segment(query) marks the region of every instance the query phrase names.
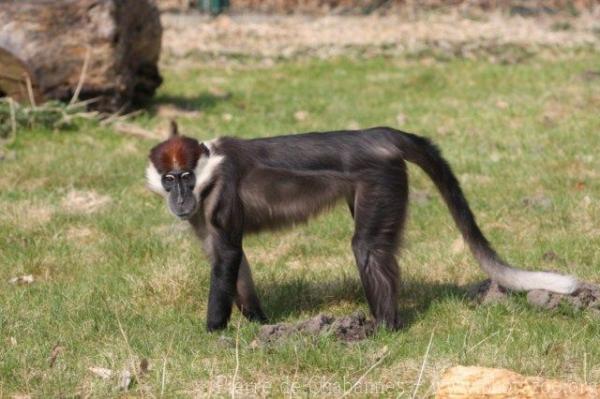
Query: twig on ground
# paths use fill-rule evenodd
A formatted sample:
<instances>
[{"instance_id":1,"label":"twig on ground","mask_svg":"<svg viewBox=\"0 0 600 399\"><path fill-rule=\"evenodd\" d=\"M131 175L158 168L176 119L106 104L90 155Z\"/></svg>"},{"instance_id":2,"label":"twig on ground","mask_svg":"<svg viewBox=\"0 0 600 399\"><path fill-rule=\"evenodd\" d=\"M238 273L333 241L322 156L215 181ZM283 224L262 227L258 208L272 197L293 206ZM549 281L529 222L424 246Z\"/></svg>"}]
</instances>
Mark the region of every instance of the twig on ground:
<instances>
[{"instance_id":1,"label":"twig on ground","mask_svg":"<svg viewBox=\"0 0 600 399\"><path fill-rule=\"evenodd\" d=\"M68 105L73 105L78 101L79 95L83 86L85 80L88 67L91 53L91 48L87 45L84 61L79 79L74 93Z\"/></svg>"},{"instance_id":2,"label":"twig on ground","mask_svg":"<svg viewBox=\"0 0 600 399\"><path fill-rule=\"evenodd\" d=\"M115 123L119 122L123 122L129 119L134 116L138 115L144 112L144 110L138 110L128 113L124 114L120 113L125 109L123 108L104 119L100 121L101 126L106 126Z\"/></svg>"},{"instance_id":3,"label":"twig on ground","mask_svg":"<svg viewBox=\"0 0 600 399\"><path fill-rule=\"evenodd\" d=\"M50 355L49 360L49 366L51 369L54 365L57 359L59 354L62 352L63 348L58 342L53 348Z\"/></svg>"},{"instance_id":4,"label":"twig on ground","mask_svg":"<svg viewBox=\"0 0 600 399\"><path fill-rule=\"evenodd\" d=\"M16 136L17 129L16 120L15 106L13 98L9 98L8 101L10 109L11 127L12 135L10 140L14 140Z\"/></svg>"},{"instance_id":5,"label":"twig on ground","mask_svg":"<svg viewBox=\"0 0 600 399\"><path fill-rule=\"evenodd\" d=\"M114 130L121 133L133 136L138 138L150 140L154 140L158 138L158 135L151 131L143 128L139 126L127 123L119 122L113 125Z\"/></svg>"},{"instance_id":6,"label":"twig on ground","mask_svg":"<svg viewBox=\"0 0 600 399\"><path fill-rule=\"evenodd\" d=\"M129 366L132 370L136 381L139 383L140 381L139 374L137 368L133 362L133 367L131 362L135 359L133 351L131 347L127 336L123 328L116 310L115 309L114 313L117 320L118 326L121 334L125 342L130 357ZM143 398L145 397L143 389L140 389L141 397Z\"/></svg>"},{"instance_id":7,"label":"twig on ground","mask_svg":"<svg viewBox=\"0 0 600 399\"><path fill-rule=\"evenodd\" d=\"M238 321L236 331L235 352L236 362L236 366L232 380L231 387L231 397L235 399L236 391L236 384L239 371L240 362L239 359L239 332L240 328L241 318L238 318Z\"/></svg>"},{"instance_id":8,"label":"twig on ground","mask_svg":"<svg viewBox=\"0 0 600 399\"><path fill-rule=\"evenodd\" d=\"M435 330L434 328L431 333L428 345L425 353L424 356L422 364L417 381L416 380L415 388L411 397L413 399L415 398L417 394L421 384L421 381L428 358L429 354L431 348Z\"/></svg>"},{"instance_id":9,"label":"twig on ground","mask_svg":"<svg viewBox=\"0 0 600 399\"><path fill-rule=\"evenodd\" d=\"M29 98L29 99L32 109L36 110L36 103L32 85L31 80L28 74L26 72L24 75L26 83L27 90Z\"/></svg>"},{"instance_id":10,"label":"twig on ground","mask_svg":"<svg viewBox=\"0 0 600 399\"><path fill-rule=\"evenodd\" d=\"M376 367L389 355L389 350L388 352L387 347L384 347L384 352L379 359L368 368L357 380L348 390L343 393L342 398L346 397L351 394L353 390L357 387L368 374Z\"/></svg>"},{"instance_id":11,"label":"twig on ground","mask_svg":"<svg viewBox=\"0 0 600 399\"><path fill-rule=\"evenodd\" d=\"M162 368L160 397L163 397L166 384L166 368L167 360L170 356L171 353L174 337L172 334L169 344L167 352L166 357L163 358L163 363Z\"/></svg>"},{"instance_id":12,"label":"twig on ground","mask_svg":"<svg viewBox=\"0 0 600 399\"><path fill-rule=\"evenodd\" d=\"M469 353L470 352L482 344L489 339L499 334L500 332L499 330L487 336L474 345L470 348L467 349L465 353Z\"/></svg>"}]
</instances>

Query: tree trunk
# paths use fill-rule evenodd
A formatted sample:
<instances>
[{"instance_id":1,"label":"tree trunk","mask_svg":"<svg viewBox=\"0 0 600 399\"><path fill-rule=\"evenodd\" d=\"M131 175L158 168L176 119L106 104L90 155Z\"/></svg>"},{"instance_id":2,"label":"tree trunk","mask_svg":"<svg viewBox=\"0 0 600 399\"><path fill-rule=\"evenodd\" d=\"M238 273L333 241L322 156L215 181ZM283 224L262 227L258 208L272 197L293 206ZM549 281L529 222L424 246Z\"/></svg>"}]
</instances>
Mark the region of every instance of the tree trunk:
<instances>
[{"instance_id":1,"label":"tree trunk","mask_svg":"<svg viewBox=\"0 0 600 399\"><path fill-rule=\"evenodd\" d=\"M76 93L79 100L98 99L88 107L105 112L113 112L150 99L162 81L157 65L160 53L162 31L158 11L152 0L0 0L0 95L10 96L19 101L32 101L39 102L51 99L70 101Z\"/></svg>"},{"instance_id":2,"label":"tree trunk","mask_svg":"<svg viewBox=\"0 0 600 399\"><path fill-rule=\"evenodd\" d=\"M436 395L436 399L482 399L486 398L501 399L536 399L543 398L566 399L591 399L600 397L600 388L555 380L550 380L539 377L526 377L508 370L478 367L465 367L459 366L447 370L440 383Z\"/></svg>"}]
</instances>

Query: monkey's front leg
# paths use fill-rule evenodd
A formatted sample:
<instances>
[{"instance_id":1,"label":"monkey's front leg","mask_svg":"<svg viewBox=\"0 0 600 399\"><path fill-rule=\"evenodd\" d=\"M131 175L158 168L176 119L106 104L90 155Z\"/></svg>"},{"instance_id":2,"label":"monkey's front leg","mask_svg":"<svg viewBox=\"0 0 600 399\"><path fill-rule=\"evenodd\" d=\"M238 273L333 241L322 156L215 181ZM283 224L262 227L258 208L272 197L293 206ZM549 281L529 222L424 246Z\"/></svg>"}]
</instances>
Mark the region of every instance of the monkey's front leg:
<instances>
[{"instance_id":1,"label":"monkey's front leg","mask_svg":"<svg viewBox=\"0 0 600 399\"><path fill-rule=\"evenodd\" d=\"M235 300L236 304L244 316L249 320L263 323L267 323L267 318L262 310L255 288L250 268L245 254L240 265L236 287L237 293Z\"/></svg>"},{"instance_id":2,"label":"monkey's front leg","mask_svg":"<svg viewBox=\"0 0 600 399\"><path fill-rule=\"evenodd\" d=\"M222 329L226 327L231 314L233 302L236 295L236 286L240 265L243 258L243 252L241 246L230 244L232 243L222 237L215 237L213 240L214 251L209 294L207 316L207 328L209 332Z\"/></svg>"}]
</instances>

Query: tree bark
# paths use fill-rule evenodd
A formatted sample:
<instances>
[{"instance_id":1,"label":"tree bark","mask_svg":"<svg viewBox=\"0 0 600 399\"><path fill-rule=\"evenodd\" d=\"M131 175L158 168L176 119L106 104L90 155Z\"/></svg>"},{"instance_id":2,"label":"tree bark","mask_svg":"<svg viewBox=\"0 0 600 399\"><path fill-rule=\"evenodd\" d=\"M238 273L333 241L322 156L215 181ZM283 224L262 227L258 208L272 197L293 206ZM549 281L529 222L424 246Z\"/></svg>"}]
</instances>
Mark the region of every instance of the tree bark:
<instances>
[{"instance_id":1,"label":"tree bark","mask_svg":"<svg viewBox=\"0 0 600 399\"><path fill-rule=\"evenodd\" d=\"M99 111L112 112L132 106L151 98L162 81L157 65L160 53L162 32L158 10L152 0L0 0L0 95L8 95L19 101L34 101L39 102L51 99L70 101L77 91L79 100L98 99L88 106Z\"/></svg>"},{"instance_id":2,"label":"tree bark","mask_svg":"<svg viewBox=\"0 0 600 399\"><path fill-rule=\"evenodd\" d=\"M486 398L501 399L536 399L543 398L566 399L591 399L600 397L600 388L586 385L546 379L539 377L527 377L508 370L478 367L465 367L459 366L447 370L439 384L435 399L482 399Z\"/></svg>"}]
</instances>

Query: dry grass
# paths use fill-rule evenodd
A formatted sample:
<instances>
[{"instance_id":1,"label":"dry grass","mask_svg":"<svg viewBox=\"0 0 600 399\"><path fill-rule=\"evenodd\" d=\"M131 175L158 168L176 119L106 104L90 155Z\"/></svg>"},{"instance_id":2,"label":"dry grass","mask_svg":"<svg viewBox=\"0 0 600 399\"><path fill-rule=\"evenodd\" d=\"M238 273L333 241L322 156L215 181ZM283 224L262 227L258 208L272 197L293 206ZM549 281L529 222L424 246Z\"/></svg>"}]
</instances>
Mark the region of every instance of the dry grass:
<instances>
[{"instance_id":1,"label":"dry grass","mask_svg":"<svg viewBox=\"0 0 600 399\"><path fill-rule=\"evenodd\" d=\"M71 190L66 195L62 201L62 207L65 212L73 213L90 214L95 213L106 208L110 204L111 200L110 196L100 194L94 191L87 191Z\"/></svg>"},{"instance_id":2,"label":"dry grass","mask_svg":"<svg viewBox=\"0 0 600 399\"><path fill-rule=\"evenodd\" d=\"M182 66L181 59L191 55L226 64L236 63L245 58L262 60L267 65L276 60L310 56L324 58L351 54L370 57L384 54L391 55L430 53L437 57L456 57L473 58L483 56L495 62L514 63L542 49L560 49L585 47L600 48L600 43L598 15L587 13L569 19L569 30L556 30L557 17L548 16L535 18L509 17L499 13L489 13L477 19L468 18L456 13L445 14L429 14L413 19L398 15L340 16L308 17L304 16L283 16L265 17L248 15L224 16L213 19L194 14L188 15L163 14L162 21L165 27L163 46L167 65Z\"/></svg>"},{"instance_id":3,"label":"dry grass","mask_svg":"<svg viewBox=\"0 0 600 399\"><path fill-rule=\"evenodd\" d=\"M0 206L3 210L0 214L0 222L14 224L19 226L24 229L29 230L43 226L51 221L53 216L55 213L55 207L50 204L37 200L27 200L18 202L8 201L4 201Z\"/></svg>"}]
</instances>

